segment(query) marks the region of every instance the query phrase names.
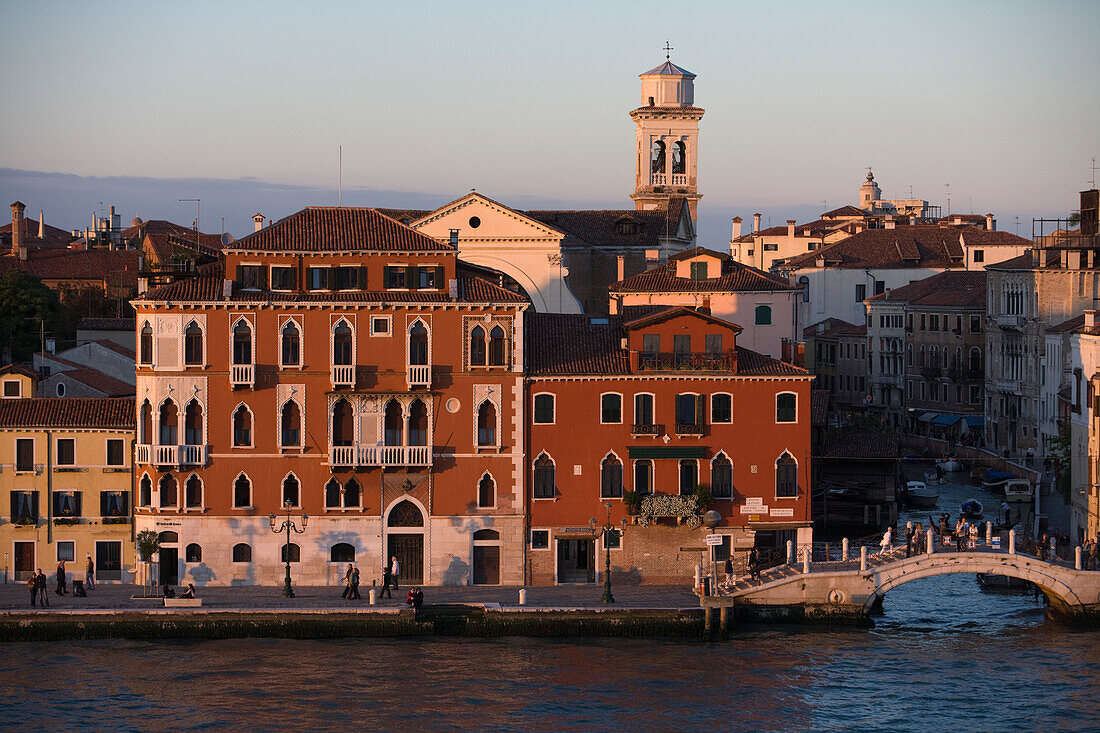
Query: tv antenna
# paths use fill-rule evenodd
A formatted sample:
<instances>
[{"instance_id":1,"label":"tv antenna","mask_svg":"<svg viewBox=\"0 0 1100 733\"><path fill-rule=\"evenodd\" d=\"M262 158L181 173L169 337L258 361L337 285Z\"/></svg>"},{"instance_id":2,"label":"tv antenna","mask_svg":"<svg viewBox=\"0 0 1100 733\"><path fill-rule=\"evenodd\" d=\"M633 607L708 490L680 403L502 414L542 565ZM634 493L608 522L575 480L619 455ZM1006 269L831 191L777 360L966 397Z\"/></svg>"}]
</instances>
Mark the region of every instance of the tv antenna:
<instances>
[{"instance_id":1,"label":"tv antenna","mask_svg":"<svg viewBox=\"0 0 1100 733\"><path fill-rule=\"evenodd\" d=\"M338 156L339 160L338 165L338 205L342 205L342 144L338 148Z\"/></svg>"},{"instance_id":2,"label":"tv antenna","mask_svg":"<svg viewBox=\"0 0 1100 733\"><path fill-rule=\"evenodd\" d=\"M948 212L947 212L949 216L951 213L951 207L950 188L950 184L946 182L945 186L946 194L946 200Z\"/></svg>"},{"instance_id":3,"label":"tv antenna","mask_svg":"<svg viewBox=\"0 0 1100 733\"><path fill-rule=\"evenodd\" d=\"M1090 186L1095 189L1096 186L1096 172L1097 168L1096 163L1096 158L1092 156L1091 163L1091 170L1092 176L1090 182Z\"/></svg>"},{"instance_id":4,"label":"tv antenna","mask_svg":"<svg viewBox=\"0 0 1100 733\"><path fill-rule=\"evenodd\" d=\"M196 216L194 224L195 232L197 238L200 231L201 203L201 199L197 198L182 198L177 200L180 202L191 202L196 203L197 208L196 211Z\"/></svg>"}]
</instances>

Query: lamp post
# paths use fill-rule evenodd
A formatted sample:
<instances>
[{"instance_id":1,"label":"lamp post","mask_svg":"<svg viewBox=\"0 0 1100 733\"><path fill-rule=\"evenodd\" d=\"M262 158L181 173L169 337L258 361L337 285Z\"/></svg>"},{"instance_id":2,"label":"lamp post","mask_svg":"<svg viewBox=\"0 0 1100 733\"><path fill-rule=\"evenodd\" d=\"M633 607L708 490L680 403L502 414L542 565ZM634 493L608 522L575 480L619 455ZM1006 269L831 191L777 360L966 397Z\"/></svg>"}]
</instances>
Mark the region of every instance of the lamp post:
<instances>
[{"instance_id":1,"label":"lamp post","mask_svg":"<svg viewBox=\"0 0 1100 733\"><path fill-rule=\"evenodd\" d=\"M283 505L286 512L286 518L278 528L276 528L277 515L273 513L269 515L269 524L272 532L278 534L286 531L286 542L284 551L285 561L285 583L282 595L287 598L293 598L295 594L292 589L290 565L290 544L291 532L298 533L304 533L308 522L308 515L301 514L301 530L296 526L291 517L291 503L288 499Z\"/></svg>"},{"instance_id":2,"label":"lamp post","mask_svg":"<svg viewBox=\"0 0 1100 733\"><path fill-rule=\"evenodd\" d=\"M605 551L605 573L604 588L601 600L602 603L615 603L612 593L611 584L610 541L611 533L616 531L614 526L611 521L611 516L612 504L606 501L605 505L607 516L605 523L602 528L600 528L603 540ZM593 518L589 520L595 533L597 519Z\"/></svg>"}]
</instances>

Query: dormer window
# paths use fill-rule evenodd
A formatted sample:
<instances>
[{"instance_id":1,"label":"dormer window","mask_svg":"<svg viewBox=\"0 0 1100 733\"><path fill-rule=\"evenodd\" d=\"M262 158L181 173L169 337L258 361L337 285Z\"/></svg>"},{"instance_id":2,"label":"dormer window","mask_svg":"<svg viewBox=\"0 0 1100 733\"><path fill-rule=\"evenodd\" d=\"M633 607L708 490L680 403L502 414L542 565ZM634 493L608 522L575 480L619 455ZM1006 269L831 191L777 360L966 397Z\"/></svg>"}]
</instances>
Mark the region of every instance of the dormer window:
<instances>
[{"instance_id":1,"label":"dormer window","mask_svg":"<svg viewBox=\"0 0 1100 733\"><path fill-rule=\"evenodd\" d=\"M638 234L638 226L637 222L629 219L623 219L615 222L615 230L617 234L630 236Z\"/></svg>"},{"instance_id":2,"label":"dormer window","mask_svg":"<svg viewBox=\"0 0 1100 733\"><path fill-rule=\"evenodd\" d=\"M708 262L704 261L694 261L689 263L690 265L690 279L695 280L704 280L708 279Z\"/></svg>"},{"instance_id":3,"label":"dormer window","mask_svg":"<svg viewBox=\"0 0 1100 733\"><path fill-rule=\"evenodd\" d=\"M250 290L263 290L266 286L264 274L264 268L260 265L238 265L237 270L237 281L239 289Z\"/></svg>"}]
</instances>

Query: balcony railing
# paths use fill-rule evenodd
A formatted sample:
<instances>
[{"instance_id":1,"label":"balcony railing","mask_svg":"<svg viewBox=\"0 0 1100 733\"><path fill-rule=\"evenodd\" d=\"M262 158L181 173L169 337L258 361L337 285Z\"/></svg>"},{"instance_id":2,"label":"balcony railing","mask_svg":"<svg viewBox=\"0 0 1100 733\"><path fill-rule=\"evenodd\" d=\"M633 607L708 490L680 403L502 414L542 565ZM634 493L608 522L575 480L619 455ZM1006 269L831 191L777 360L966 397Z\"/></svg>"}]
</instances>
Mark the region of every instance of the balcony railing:
<instances>
[{"instance_id":1,"label":"balcony railing","mask_svg":"<svg viewBox=\"0 0 1100 733\"><path fill-rule=\"evenodd\" d=\"M337 389L341 387L355 388L355 365L332 365L331 370L331 380L333 389Z\"/></svg>"},{"instance_id":2,"label":"balcony railing","mask_svg":"<svg viewBox=\"0 0 1100 733\"><path fill-rule=\"evenodd\" d=\"M732 351L721 353L642 353L639 357L639 371L730 371L736 367L736 356Z\"/></svg>"},{"instance_id":3,"label":"balcony railing","mask_svg":"<svg viewBox=\"0 0 1100 733\"><path fill-rule=\"evenodd\" d=\"M254 385L254 364L233 364L231 367L230 381L233 388L242 387L246 386L250 388Z\"/></svg>"},{"instance_id":4,"label":"balcony railing","mask_svg":"<svg viewBox=\"0 0 1100 733\"><path fill-rule=\"evenodd\" d=\"M666 185L667 180L667 176L662 173L651 173L650 178L650 185L661 186Z\"/></svg>"},{"instance_id":5,"label":"balcony railing","mask_svg":"<svg viewBox=\"0 0 1100 733\"><path fill-rule=\"evenodd\" d=\"M152 446L148 444L135 444L135 462L142 464L151 464Z\"/></svg>"},{"instance_id":6,"label":"balcony railing","mask_svg":"<svg viewBox=\"0 0 1100 733\"><path fill-rule=\"evenodd\" d=\"M1020 380L1000 378L996 380L996 390L999 392L1019 393L1020 389Z\"/></svg>"},{"instance_id":7,"label":"balcony railing","mask_svg":"<svg viewBox=\"0 0 1100 733\"><path fill-rule=\"evenodd\" d=\"M369 467L384 466L425 467L431 465L432 455L432 446L330 446L330 465L339 466L358 466Z\"/></svg>"},{"instance_id":8,"label":"balcony railing","mask_svg":"<svg viewBox=\"0 0 1100 733\"><path fill-rule=\"evenodd\" d=\"M169 466L178 465L179 455L178 445L152 445L152 464L160 466Z\"/></svg>"},{"instance_id":9,"label":"balcony railing","mask_svg":"<svg viewBox=\"0 0 1100 733\"><path fill-rule=\"evenodd\" d=\"M676 423L676 433L679 435L703 435L704 431L704 427L702 424L680 423Z\"/></svg>"},{"instance_id":10,"label":"balcony railing","mask_svg":"<svg viewBox=\"0 0 1100 733\"><path fill-rule=\"evenodd\" d=\"M179 465L183 466L206 465L207 445L182 445L177 448L179 448Z\"/></svg>"},{"instance_id":11,"label":"balcony railing","mask_svg":"<svg viewBox=\"0 0 1100 733\"><path fill-rule=\"evenodd\" d=\"M427 388L431 387L431 365L407 365L407 381L409 389L413 389L418 387Z\"/></svg>"},{"instance_id":12,"label":"balcony railing","mask_svg":"<svg viewBox=\"0 0 1100 733\"><path fill-rule=\"evenodd\" d=\"M686 186L688 182L688 176L685 174L672 174L672 186Z\"/></svg>"},{"instance_id":13,"label":"balcony railing","mask_svg":"<svg viewBox=\"0 0 1100 733\"><path fill-rule=\"evenodd\" d=\"M664 433L664 424L633 424L631 430L632 435L637 436L657 436Z\"/></svg>"},{"instance_id":14,"label":"balcony railing","mask_svg":"<svg viewBox=\"0 0 1100 733\"><path fill-rule=\"evenodd\" d=\"M1023 327L1026 319L1021 315L1000 314L995 317L996 326L1003 328L1010 328L1017 329Z\"/></svg>"}]
</instances>

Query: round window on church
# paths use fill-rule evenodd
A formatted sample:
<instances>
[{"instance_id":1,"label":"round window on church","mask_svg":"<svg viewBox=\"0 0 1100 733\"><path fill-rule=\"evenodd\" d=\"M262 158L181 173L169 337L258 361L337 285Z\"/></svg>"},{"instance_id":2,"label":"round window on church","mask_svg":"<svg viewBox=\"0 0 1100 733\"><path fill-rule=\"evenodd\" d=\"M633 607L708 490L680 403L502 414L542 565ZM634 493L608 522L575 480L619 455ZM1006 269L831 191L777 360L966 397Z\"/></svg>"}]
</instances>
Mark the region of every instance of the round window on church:
<instances>
[{"instance_id":1,"label":"round window on church","mask_svg":"<svg viewBox=\"0 0 1100 733\"><path fill-rule=\"evenodd\" d=\"M474 216L469 219L469 224L471 228L478 228L481 223L480 217Z\"/></svg>"}]
</instances>

